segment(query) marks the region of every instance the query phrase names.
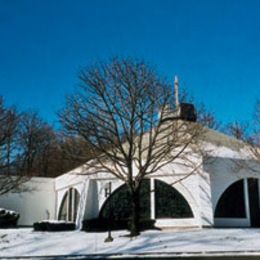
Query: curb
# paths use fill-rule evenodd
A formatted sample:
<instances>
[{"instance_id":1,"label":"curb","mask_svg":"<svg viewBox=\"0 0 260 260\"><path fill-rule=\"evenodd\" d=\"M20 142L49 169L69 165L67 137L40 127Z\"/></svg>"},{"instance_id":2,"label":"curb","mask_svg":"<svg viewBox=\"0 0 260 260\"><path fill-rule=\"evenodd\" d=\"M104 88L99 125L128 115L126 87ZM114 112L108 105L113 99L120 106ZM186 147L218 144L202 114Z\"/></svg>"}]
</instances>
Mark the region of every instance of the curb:
<instances>
[{"instance_id":1,"label":"curb","mask_svg":"<svg viewBox=\"0 0 260 260\"><path fill-rule=\"evenodd\" d=\"M198 252L167 252L162 253L158 252L144 253L135 254L137 253L130 254L132 253L108 254L100 254L78 255L61 255L39 256L0 256L0 259L11 259L18 260L16 259L26 260L30 259L34 260L38 259L49 260L72 260L95 259L184 259L235 259L233 258L242 259L260 259L260 251L256 250L251 250L249 251L220 251Z\"/></svg>"}]
</instances>

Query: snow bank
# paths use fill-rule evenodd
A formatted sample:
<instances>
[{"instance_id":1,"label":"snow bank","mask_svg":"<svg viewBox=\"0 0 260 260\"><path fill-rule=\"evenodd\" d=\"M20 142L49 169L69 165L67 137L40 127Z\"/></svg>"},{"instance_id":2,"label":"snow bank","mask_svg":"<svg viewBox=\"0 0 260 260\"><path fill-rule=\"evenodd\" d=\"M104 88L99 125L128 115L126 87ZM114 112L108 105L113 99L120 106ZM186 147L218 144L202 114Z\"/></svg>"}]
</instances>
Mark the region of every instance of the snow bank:
<instances>
[{"instance_id":1,"label":"snow bank","mask_svg":"<svg viewBox=\"0 0 260 260\"><path fill-rule=\"evenodd\" d=\"M32 229L10 229L8 230L0 230L0 257L52 255L68 255L101 254L160 254L167 254L171 253L180 254L217 253L224 254L227 252L243 252L247 251L256 252L260 247L260 229L208 229L183 231L146 231L136 238L131 239L124 236L128 233L124 231L111 232L115 241L106 244L104 241L108 233L87 233L79 231L57 233L41 232L33 232Z\"/></svg>"},{"instance_id":2,"label":"snow bank","mask_svg":"<svg viewBox=\"0 0 260 260\"><path fill-rule=\"evenodd\" d=\"M14 215L18 215L18 213L14 211L3 208L0 208L0 215L4 215L2 214L7 215L5 214Z\"/></svg>"},{"instance_id":3,"label":"snow bank","mask_svg":"<svg viewBox=\"0 0 260 260\"><path fill-rule=\"evenodd\" d=\"M47 223L54 224L58 224L63 223L61 224L70 223L74 223L70 221L58 220L42 220L37 222L38 223Z\"/></svg>"}]
</instances>

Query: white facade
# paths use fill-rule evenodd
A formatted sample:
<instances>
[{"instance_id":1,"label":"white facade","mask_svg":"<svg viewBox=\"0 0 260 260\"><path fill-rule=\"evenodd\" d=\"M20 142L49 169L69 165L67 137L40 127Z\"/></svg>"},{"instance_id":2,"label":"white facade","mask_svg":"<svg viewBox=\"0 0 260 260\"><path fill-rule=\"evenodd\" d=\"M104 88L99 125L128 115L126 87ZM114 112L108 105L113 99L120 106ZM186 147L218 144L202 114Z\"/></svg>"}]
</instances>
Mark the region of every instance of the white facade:
<instances>
[{"instance_id":1,"label":"white facade","mask_svg":"<svg viewBox=\"0 0 260 260\"><path fill-rule=\"evenodd\" d=\"M55 183L54 179L50 178L44 178L34 177L27 182L23 184L24 188L23 187L24 192L14 193L10 193L0 196L0 207L13 210L19 213L20 217L18 221L18 225L23 226L31 226L35 222L40 220L51 219L55 218L56 205L55 196Z\"/></svg>"},{"instance_id":2,"label":"white facade","mask_svg":"<svg viewBox=\"0 0 260 260\"><path fill-rule=\"evenodd\" d=\"M185 177L189 169L183 167L181 168L173 163L166 166L157 173L150 177L150 186L151 190L150 195L150 218L156 220L156 226L161 227L200 227L223 226L243 226L247 227L252 226L257 214L260 214L259 205L259 190L247 187L255 182L250 180L259 178L260 170L260 165L250 158L242 143L234 139L211 130L210 129L205 137L204 143L205 151L207 148L207 157L194 154L193 160L201 164L191 176ZM38 178L34 178L27 184L31 187L37 187L30 192L19 194L10 194L0 197L0 207L18 211L20 214L19 225L31 225L36 221L48 218L53 219L64 218L75 221L79 228L83 219L90 219L97 218L106 200L106 191L108 183L112 182L112 192L118 189L124 183L114 177L106 174L87 175L88 171L83 165L70 172L54 179ZM194 217L184 218L156 218L155 194L154 187L155 180L159 180L170 185L181 194L188 204ZM232 184L239 183L233 189L241 188L241 183L243 183L243 190L236 190L243 198L244 207L241 210L243 217L227 215L227 217L215 217L217 205L223 196L227 196L226 191L232 190ZM258 200L258 209L252 198L251 192L257 192ZM259 170L258 173L251 170L251 166ZM223 211L225 202L218 207ZM219 214L230 214L221 211ZM59 211L62 207L64 212ZM69 216L66 211L70 211ZM252 219L252 214L256 215Z\"/></svg>"}]
</instances>

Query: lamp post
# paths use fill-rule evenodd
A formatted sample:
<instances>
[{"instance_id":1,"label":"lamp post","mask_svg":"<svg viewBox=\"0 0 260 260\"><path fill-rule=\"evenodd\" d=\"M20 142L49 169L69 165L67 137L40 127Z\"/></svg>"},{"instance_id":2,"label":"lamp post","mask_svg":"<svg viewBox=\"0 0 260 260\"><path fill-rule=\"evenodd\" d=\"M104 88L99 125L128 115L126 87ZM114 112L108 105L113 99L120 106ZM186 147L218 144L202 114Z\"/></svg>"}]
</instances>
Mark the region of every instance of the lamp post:
<instances>
[{"instance_id":1,"label":"lamp post","mask_svg":"<svg viewBox=\"0 0 260 260\"><path fill-rule=\"evenodd\" d=\"M108 207L109 205L109 216L108 231L108 235L106 239L105 238L104 242L112 242L113 240L113 238L111 234L111 210L112 212L111 206L111 202L109 199L108 203L109 203ZM111 180L108 184L108 186L105 190L105 197L108 197L108 200L110 195L111 195L111 191L112 185Z\"/></svg>"}]
</instances>

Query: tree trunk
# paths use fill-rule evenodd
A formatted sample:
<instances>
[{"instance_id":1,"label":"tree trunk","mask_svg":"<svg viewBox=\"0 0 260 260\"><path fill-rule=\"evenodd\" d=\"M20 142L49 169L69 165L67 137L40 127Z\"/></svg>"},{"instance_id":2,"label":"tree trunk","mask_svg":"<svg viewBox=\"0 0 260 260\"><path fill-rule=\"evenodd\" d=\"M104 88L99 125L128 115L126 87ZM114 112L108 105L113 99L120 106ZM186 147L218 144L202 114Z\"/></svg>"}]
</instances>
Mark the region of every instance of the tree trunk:
<instances>
[{"instance_id":1,"label":"tree trunk","mask_svg":"<svg viewBox=\"0 0 260 260\"><path fill-rule=\"evenodd\" d=\"M139 187L138 189L131 192L131 209L130 226L130 236L137 236L140 234L139 229L140 212L139 203L140 203L139 198Z\"/></svg>"}]
</instances>

